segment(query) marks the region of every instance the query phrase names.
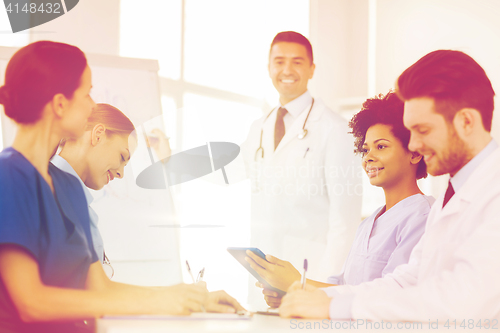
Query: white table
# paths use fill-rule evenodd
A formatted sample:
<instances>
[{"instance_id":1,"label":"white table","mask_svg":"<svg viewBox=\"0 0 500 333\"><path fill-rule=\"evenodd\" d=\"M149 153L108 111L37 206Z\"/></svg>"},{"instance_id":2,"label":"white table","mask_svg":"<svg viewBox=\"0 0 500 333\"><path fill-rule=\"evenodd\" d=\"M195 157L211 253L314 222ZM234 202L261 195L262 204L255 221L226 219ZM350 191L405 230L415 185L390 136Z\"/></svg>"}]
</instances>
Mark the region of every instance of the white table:
<instances>
[{"instance_id":1,"label":"white table","mask_svg":"<svg viewBox=\"0 0 500 333\"><path fill-rule=\"evenodd\" d=\"M288 331L290 326L289 320L284 319L274 316L254 315L251 319L245 320L174 320L170 319L166 320L152 319L153 320L135 319L101 319L97 320L97 333L128 333L179 332L254 332L264 333L267 332Z\"/></svg>"},{"instance_id":2,"label":"white table","mask_svg":"<svg viewBox=\"0 0 500 333\"><path fill-rule=\"evenodd\" d=\"M324 320L286 319L274 316L254 315L250 320L160 320L156 319L152 320L136 319L99 319L97 322L97 333L132 333L189 332L255 332L259 333L276 332L319 331L324 332L328 331L332 332L337 330L361 332L379 332L383 331L400 332L463 332L472 332L476 331L484 333L499 333L500 329L481 329L477 328L471 329L458 327L455 329L452 327L448 328L441 325L437 328L430 328L429 323L423 322L420 327L419 324L407 323L384 323L384 329L375 327L376 323L357 322L352 326L347 322ZM387 325L391 325L390 329Z\"/></svg>"}]
</instances>

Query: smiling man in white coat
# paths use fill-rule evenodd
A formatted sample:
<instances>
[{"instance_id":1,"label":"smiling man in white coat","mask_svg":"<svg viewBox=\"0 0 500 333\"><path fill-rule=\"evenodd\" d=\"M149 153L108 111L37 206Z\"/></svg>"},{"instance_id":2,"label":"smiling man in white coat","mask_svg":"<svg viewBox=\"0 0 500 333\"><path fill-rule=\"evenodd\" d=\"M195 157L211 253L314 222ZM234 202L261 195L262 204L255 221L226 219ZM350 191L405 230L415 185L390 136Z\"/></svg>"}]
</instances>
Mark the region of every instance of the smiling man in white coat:
<instances>
[{"instance_id":1,"label":"smiling man in white coat","mask_svg":"<svg viewBox=\"0 0 500 333\"><path fill-rule=\"evenodd\" d=\"M298 269L302 269L303 259L309 259L308 277L324 281L332 274L340 272L346 258L361 216L361 198L362 194L360 164L352 152L346 121L309 93L307 86L315 71L311 44L303 35L290 31L278 33L272 42L269 57L269 75L280 96L278 106L252 124L247 140L240 148L252 183L251 216L251 245L274 257L289 261ZM278 265L280 260L274 260Z\"/></svg>"},{"instance_id":2,"label":"smiling man in white coat","mask_svg":"<svg viewBox=\"0 0 500 333\"><path fill-rule=\"evenodd\" d=\"M282 316L292 316L339 319L356 318L378 321L436 321L449 327L488 328L499 327L500 307L500 262L498 258L500 251L500 151L495 140L490 135L494 105L494 91L484 70L469 56L459 51L439 50L427 54L404 72L397 81L398 95L405 101L404 124L411 132L409 148L423 155L427 165L427 171L432 175L451 175L447 190L436 201L429 214L424 235L411 254L409 263L398 267L393 273L374 281L356 286L341 286L322 289L297 290L297 285L291 287L290 293L284 297L280 312Z\"/></svg>"}]
</instances>

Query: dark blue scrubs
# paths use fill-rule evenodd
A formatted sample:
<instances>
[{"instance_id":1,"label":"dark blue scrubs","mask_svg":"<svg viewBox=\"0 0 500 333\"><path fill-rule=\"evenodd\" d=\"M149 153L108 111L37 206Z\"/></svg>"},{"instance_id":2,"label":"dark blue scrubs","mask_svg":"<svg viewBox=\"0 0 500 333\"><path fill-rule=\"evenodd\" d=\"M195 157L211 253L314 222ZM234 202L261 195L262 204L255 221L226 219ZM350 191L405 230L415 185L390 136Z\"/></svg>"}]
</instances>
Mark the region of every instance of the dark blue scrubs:
<instances>
[{"instance_id":1,"label":"dark blue scrubs","mask_svg":"<svg viewBox=\"0 0 500 333\"><path fill-rule=\"evenodd\" d=\"M92 245L87 202L79 181L73 176L60 170L50 163L49 172L52 178L55 191L55 197L48 184L30 162L21 154L11 147L0 152L0 244L13 244L27 251L38 262L41 279L45 285L78 289L83 289L90 264L98 260ZM65 324L25 324L21 321L4 285L0 278L0 332L17 332L64 331Z\"/></svg>"}]
</instances>

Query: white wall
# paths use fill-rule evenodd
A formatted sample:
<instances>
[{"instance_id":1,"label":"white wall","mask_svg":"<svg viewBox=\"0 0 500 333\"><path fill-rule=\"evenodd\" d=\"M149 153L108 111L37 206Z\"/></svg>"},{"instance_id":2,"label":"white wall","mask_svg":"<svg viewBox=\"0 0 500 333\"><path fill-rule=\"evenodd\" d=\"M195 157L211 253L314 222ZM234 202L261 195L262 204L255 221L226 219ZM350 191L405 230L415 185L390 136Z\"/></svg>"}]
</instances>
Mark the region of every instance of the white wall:
<instances>
[{"instance_id":1,"label":"white wall","mask_svg":"<svg viewBox=\"0 0 500 333\"><path fill-rule=\"evenodd\" d=\"M119 16L120 0L82 0L70 11L54 20L30 29L30 42L41 40L50 40L67 43L81 48L83 52L88 53L115 55L119 55Z\"/></svg>"},{"instance_id":2,"label":"white wall","mask_svg":"<svg viewBox=\"0 0 500 333\"><path fill-rule=\"evenodd\" d=\"M385 92L393 86L398 75L405 69L428 52L441 48L461 50L469 54L484 67L495 88L500 82L500 42L500 21L497 14L500 10L500 1L496 0L421 0L417 1L385 0L372 0L376 7L375 23L375 58L376 88L377 92ZM338 104L340 99L363 97L368 94L368 62L369 6L370 0L310 0L310 39L313 45L317 69L310 89L332 105Z\"/></svg>"},{"instance_id":3,"label":"white wall","mask_svg":"<svg viewBox=\"0 0 500 333\"><path fill-rule=\"evenodd\" d=\"M316 68L315 74L310 86L311 91L317 96L324 100L326 104L335 109L341 108L340 104L348 103L352 99L363 99L367 95L368 83L368 0L310 0L310 39L313 46Z\"/></svg>"},{"instance_id":4,"label":"white wall","mask_svg":"<svg viewBox=\"0 0 500 333\"><path fill-rule=\"evenodd\" d=\"M485 70L493 85L495 91L500 94L500 21L497 16L500 11L500 1L496 0L421 0L417 1L377 0L377 35L376 46L377 90L384 91L393 86L396 79L401 72L428 52L438 49L451 49L463 51L473 57ZM494 120L493 136L497 136L500 129L500 119L498 115Z\"/></svg>"}]
</instances>

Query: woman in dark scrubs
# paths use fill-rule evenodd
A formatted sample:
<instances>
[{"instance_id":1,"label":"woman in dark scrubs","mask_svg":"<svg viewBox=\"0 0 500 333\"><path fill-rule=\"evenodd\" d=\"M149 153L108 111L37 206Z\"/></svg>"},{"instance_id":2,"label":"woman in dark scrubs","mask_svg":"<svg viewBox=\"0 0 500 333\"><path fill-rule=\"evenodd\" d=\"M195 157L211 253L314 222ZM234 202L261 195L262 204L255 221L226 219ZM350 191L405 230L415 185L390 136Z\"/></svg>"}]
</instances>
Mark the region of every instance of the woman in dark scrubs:
<instances>
[{"instance_id":1,"label":"woman in dark scrubs","mask_svg":"<svg viewBox=\"0 0 500 333\"><path fill-rule=\"evenodd\" d=\"M40 41L20 49L10 60L6 70L4 86L0 88L0 104L4 105L6 115L16 122L18 129L13 145L0 153L0 332L66 332L93 331L91 326L82 324L84 319L91 319L107 314L188 314L193 311L201 311L204 306L208 311L233 312L242 308L236 301L224 292L208 293L204 285L180 285L152 289L115 283L107 278L93 248L85 195L77 179L49 164L49 160L61 138L77 138L83 135L87 121L95 104L89 94L91 87L91 72L83 53L76 47L60 43Z\"/></svg>"}]
</instances>

